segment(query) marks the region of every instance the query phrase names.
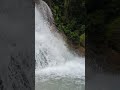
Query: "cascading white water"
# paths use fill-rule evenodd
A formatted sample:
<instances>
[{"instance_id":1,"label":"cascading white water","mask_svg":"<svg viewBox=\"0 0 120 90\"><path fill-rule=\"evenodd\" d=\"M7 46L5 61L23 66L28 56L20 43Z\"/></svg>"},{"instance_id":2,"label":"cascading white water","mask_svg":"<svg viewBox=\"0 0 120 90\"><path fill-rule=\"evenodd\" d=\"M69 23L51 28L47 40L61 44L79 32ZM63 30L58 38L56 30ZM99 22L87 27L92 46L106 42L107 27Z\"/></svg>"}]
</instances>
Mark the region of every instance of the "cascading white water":
<instances>
[{"instance_id":1,"label":"cascading white water","mask_svg":"<svg viewBox=\"0 0 120 90\"><path fill-rule=\"evenodd\" d=\"M35 58L36 62L35 79L36 85L40 85L37 83L48 81L52 79L57 80L59 80L63 78L67 78L75 80L77 79L77 82L82 81L80 80L84 81L80 83L84 84L85 68L84 58L78 56L74 54L67 48L66 44L62 38L58 33L54 33L54 31L51 31L51 26L44 15L45 15L46 11L47 10L51 13L51 12L47 5L48 9L44 9L46 6L42 6L36 5L35 8ZM38 88L38 86L36 86L36 90L55 90L53 88L51 89L45 89L46 85L43 89L42 86ZM51 14L50 14L51 15L47 18L52 17ZM46 3L42 1L41 1L41 3ZM64 89L60 89L58 90L62 90ZM75 89L73 90L77 90L79 89ZM39 84L42 85L42 84L43 83Z\"/></svg>"}]
</instances>

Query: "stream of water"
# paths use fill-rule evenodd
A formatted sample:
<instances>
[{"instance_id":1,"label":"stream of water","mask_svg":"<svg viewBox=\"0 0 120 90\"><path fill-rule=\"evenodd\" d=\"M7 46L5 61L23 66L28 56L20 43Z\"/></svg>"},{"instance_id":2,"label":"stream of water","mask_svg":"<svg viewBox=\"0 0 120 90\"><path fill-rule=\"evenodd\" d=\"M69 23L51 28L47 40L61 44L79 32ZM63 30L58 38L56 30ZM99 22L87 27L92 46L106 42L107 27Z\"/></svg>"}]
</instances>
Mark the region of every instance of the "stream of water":
<instances>
[{"instance_id":1,"label":"stream of water","mask_svg":"<svg viewBox=\"0 0 120 90\"><path fill-rule=\"evenodd\" d=\"M35 79L35 90L85 90L85 62L84 58L79 56L68 49L66 44L65 42L59 34L52 30L50 25L46 18L49 17L53 17L51 16L51 12L48 6L44 6L47 5L44 1L40 1L40 5L36 5L35 8L35 58L36 62ZM48 16L44 16L47 11L49 11L50 15L48 13Z\"/></svg>"}]
</instances>

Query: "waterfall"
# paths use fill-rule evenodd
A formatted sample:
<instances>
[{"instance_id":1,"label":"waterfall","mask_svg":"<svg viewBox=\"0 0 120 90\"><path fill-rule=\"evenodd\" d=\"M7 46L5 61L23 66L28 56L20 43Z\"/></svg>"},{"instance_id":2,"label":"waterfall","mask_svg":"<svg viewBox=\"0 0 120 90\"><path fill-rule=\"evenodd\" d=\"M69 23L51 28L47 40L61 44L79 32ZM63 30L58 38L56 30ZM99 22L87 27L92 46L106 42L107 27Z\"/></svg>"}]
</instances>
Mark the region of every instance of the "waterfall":
<instances>
[{"instance_id":1,"label":"waterfall","mask_svg":"<svg viewBox=\"0 0 120 90\"><path fill-rule=\"evenodd\" d=\"M85 62L84 58L79 56L68 49L66 44L62 37L55 31L51 30L51 22L53 22L53 19L52 14L50 9L44 1L41 1L35 5L35 55L36 65L35 76L36 82L47 80L51 79L51 78L55 79L68 77L76 79L74 78L84 79L85 75Z\"/></svg>"}]
</instances>

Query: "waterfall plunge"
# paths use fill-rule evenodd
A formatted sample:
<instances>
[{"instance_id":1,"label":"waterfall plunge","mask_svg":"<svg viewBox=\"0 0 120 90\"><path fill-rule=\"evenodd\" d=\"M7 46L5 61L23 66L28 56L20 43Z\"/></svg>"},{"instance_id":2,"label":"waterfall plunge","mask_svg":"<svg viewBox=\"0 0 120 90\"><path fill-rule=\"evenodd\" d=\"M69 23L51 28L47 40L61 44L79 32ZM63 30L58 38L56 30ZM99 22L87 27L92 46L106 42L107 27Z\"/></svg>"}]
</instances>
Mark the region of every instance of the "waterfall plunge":
<instances>
[{"instance_id":1,"label":"waterfall plunge","mask_svg":"<svg viewBox=\"0 0 120 90\"><path fill-rule=\"evenodd\" d=\"M45 2L41 1L38 5L35 6L35 55L36 65L35 76L36 82L42 81L45 80L50 80L48 79L52 78L56 79L66 77L75 78L84 79L85 73L85 63L84 58L78 56L74 54L67 48L66 44L62 38L58 33L54 33L54 31L51 31L51 28L50 21L48 21L48 18L52 18L52 15L50 10L48 6L46 6ZM48 15L45 15L46 14Z\"/></svg>"}]
</instances>

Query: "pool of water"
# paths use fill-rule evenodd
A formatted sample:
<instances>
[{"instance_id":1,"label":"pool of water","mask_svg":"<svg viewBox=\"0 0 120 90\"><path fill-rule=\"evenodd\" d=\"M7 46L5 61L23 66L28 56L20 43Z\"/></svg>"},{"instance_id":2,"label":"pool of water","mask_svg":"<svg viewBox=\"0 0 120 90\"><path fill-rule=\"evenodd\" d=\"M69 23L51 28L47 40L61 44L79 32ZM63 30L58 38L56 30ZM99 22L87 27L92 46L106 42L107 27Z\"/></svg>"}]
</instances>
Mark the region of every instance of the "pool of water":
<instances>
[{"instance_id":1,"label":"pool of water","mask_svg":"<svg viewBox=\"0 0 120 90\"><path fill-rule=\"evenodd\" d=\"M40 81L36 82L35 86L35 90L85 90L85 85L84 80L82 80L78 78L73 79L71 78L62 78L60 79L52 79Z\"/></svg>"}]
</instances>

